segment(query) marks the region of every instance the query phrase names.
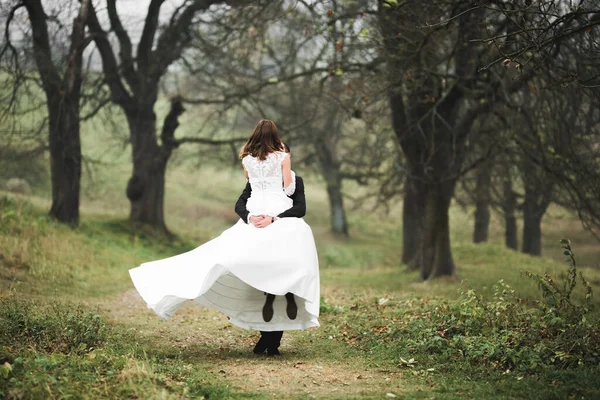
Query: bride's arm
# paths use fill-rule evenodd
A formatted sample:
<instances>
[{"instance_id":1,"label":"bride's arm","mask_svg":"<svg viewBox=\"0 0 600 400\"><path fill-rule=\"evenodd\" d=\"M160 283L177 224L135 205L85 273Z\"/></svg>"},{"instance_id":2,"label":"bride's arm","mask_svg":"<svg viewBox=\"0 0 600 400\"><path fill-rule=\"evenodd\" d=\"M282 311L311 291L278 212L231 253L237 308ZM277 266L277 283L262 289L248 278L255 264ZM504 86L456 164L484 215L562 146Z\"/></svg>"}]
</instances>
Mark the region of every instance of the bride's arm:
<instances>
[{"instance_id":1,"label":"bride's arm","mask_svg":"<svg viewBox=\"0 0 600 400\"><path fill-rule=\"evenodd\" d=\"M242 165L244 171L245 177L247 180L249 179L248 174L248 172L243 164Z\"/></svg>"},{"instance_id":2,"label":"bride's arm","mask_svg":"<svg viewBox=\"0 0 600 400\"><path fill-rule=\"evenodd\" d=\"M285 192L288 196L293 194L295 187L291 171L291 162L290 157L288 152L282 162L282 168L284 187Z\"/></svg>"}]
</instances>

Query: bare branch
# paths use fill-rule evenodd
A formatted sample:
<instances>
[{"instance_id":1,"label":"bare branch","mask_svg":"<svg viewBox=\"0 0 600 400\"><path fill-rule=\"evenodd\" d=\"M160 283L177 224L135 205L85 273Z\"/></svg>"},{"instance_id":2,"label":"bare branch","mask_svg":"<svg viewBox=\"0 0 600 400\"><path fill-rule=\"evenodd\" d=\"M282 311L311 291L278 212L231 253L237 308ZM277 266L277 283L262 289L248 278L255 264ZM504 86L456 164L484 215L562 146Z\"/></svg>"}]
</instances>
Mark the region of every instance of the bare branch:
<instances>
[{"instance_id":1,"label":"bare branch","mask_svg":"<svg viewBox=\"0 0 600 400\"><path fill-rule=\"evenodd\" d=\"M51 51L51 47L48 32L47 17L44 11L40 0L35 0L24 3L28 11L30 17L33 36L34 51L34 55L43 85L47 89L54 88L52 91L57 93L61 84L61 78L53 62Z\"/></svg>"},{"instance_id":2,"label":"bare branch","mask_svg":"<svg viewBox=\"0 0 600 400\"><path fill-rule=\"evenodd\" d=\"M12 7L8 15L5 25L5 29L4 34L6 43L0 51L0 60L9 48L15 56L17 51L12 44L10 38L10 25L13 18L16 12L20 8L25 6L24 2L20 2Z\"/></svg>"},{"instance_id":3,"label":"bare branch","mask_svg":"<svg viewBox=\"0 0 600 400\"><path fill-rule=\"evenodd\" d=\"M158 25L158 20L160 12L160 9L165 0L151 0L148 10L141 38L138 45L137 58L137 62L139 70L147 71L152 68L151 55L155 35Z\"/></svg>"},{"instance_id":4,"label":"bare branch","mask_svg":"<svg viewBox=\"0 0 600 400\"><path fill-rule=\"evenodd\" d=\"M92 0L81 0L78 16L74 19L73 24L69 54L67 66L64 77L66 91L70 94L77 93L77 96L79 96L82 78L82 67L83 63L82 56L85 48L89 42L85 36L85 27L89 12L89 7Z\"/></svg>"},{"instance_id":5,"label":"bare branch","mask_svg":"<svg viewBox=\"0 0 600 400\"><path fill-rule=\"evenodd\" d=\"M115 33L119 41L120 50L119 55L124 77L134 93L138 90L139 82L134 66L132 55L132 46L131 41L127 32L122 25L116 9L116 0L107 0L107 9L112 29Z\"/></svg>"},{"instance_id":6,"label":"bare branch","mask_svg":"<svg viewBox=\"0 0 600 400\"><path fill-rule=\"evenodd\" d=\"M222 3L224 0L194 0L191 4L186 7L175 21L171 21L171 23L161 34L158 39L156 47L152 55L153 62L157 64L153 69L155 72L151 75L157 80L166 71L167 67L180 57L185 47L191 39L188 33L188 29L193 19L198 12L207 9L214 4ZM143 62L142 58L138 56L138 63Z\"/></svg>"},{"instance_id":7,"label":"bare branch","mask_svg":"<svg viewBox=\"0 0 600 400\"><path fill-rule=\"evenodd\" d=\"M112 95L112 101L117 104L121 105L125 110L131 106L132 99L120 78L118 63L111 46L106 33L102 28L98 20L93 4L90 4L88 23L89 28L93 36L94 41L101 55L104 74Z\"/></svg>"}]
</instances>

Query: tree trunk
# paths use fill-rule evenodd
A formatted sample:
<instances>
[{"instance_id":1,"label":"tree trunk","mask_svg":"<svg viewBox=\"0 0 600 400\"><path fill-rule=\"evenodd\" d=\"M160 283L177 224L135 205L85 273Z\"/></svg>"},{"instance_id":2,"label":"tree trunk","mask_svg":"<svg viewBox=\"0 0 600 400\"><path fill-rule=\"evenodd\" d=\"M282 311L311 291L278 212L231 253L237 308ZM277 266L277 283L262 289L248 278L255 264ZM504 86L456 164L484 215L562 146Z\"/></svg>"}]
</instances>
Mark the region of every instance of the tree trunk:
<instances>
[{"instance_id":1,"label":"tree trunk","mask_svg":"<svg viewBox=\"0 0 600 400\"><path fill-rule=\"evenodd\" d=\"M345 211L343 204L342 185L342 181L339 169L340 168L334 167L325 170L325 175L326 183L330 206L331 218L331 228L334 234L348 236L348 226Z\"/></svg>"},{"instance_id":2,"label":"tree trunk","mask_svg":"<svg viewBox=\"0 0 600 400\"><path fill-rule=\"evenodd\" d=\"M164 157L161 147L157 144L156 129L156 116L151 108L128 114L128 120L132 145L133 165L133 173L128 183L126 193L131 203L130 214L130 220L136 223L147 224L168 232L165 224L164 216L165 175L168 158Z\"/></svg>"},{"instance_id":3,"label":"tree trunk","mask_svg":"<svg viewBox=\"0 0 600 400\"><path fill-rule=\"evenodd\" d=\"M430 184L428 186L421 246L416 256L415 261L421 272L421 276L423 280L453 274L455 269L455 265L453 260L450 243L449 220L449 210L451 199L453 195L455 182L454 180L448 180Z\"/></svg>"},{"instance_id":4,"label":"tree trunk","mask_svg":"<svg viewBox=\"0 0 600 400\"><path fill-rule=\"evenodd\" d=\"M522 252L530 255L541 256L541 221L551 201L553 192L553 184L552 177L549 177L545 171L525 158L522 167L522 171L525 190L525 198L523 204L523 216L524 220L523 235Z\"/></svg>"},{"instance_id":5,"label":"tree trunk","mask_svg":"<svg viewBox=\"0 0 600 400\"><path fill-rule=\"evenodd\" d=\"M491 192L490 194L492 171L492 164L490 160L486 160L477 171L476 185L475 202L476 207L475 214L475 221L473 237L473 242L478 243L487 242L489 234L490 216L490 212Z\"/></svg>"},{"instance_id":6,"label":"tree trunk","mask_svg":"<svg viewBox=\"0 0 600 400\"><path fill-rule=\"evenodd\" d=\"M147 224L169 233L164 220L165 175L168 161L173 151L179 144L174 137L175 131L179 125L178 118L185 110L179 97L172 99L170 112L165 118L161 135L162 146L157 143L156 130L156 118L151 105L141 109L144 111L129 114L128 119L132 143L133 161L134 170L127 186L127 196L131 203L130 220L136 223Z\"/></svg>"},{"instance_id":7,"label":"tree trunk","mask_svg":"<svg viewBox=\"0 0 600 400\"><path fill-rule=\"evenodd\" d=\"M75 225L79 223L79 210L81 167L82 156L81 151L79 117L79 96L62 96L58 94L48 97L49 123L50 127L49 138L50 159L51 163L52 197L52 203L49 215L53 218L61 222Z\"/></svg>"},{"instance_id":8,"label":"tree trunk","mask_svg":"<svg viewBox=\"0 0 600 400\"><path fill-rule=\"evenodd\" d=\"M47 22L48 17L40 0L23 2L28 13L31 26L34 51L33 55L41 79L47 102L49 125L49 141L51 168L52 194L52 203L49 215L59 221L71 224L79 224L79 208L81 165L82 158L81 153L79 115L80 107L79 103L82 79L82 55L86 46L85 29L90 4L90 0L82 0L77 16L73 22L68 55L65 69L60 69L54 64ZM64 77L60 75L60 70L64 70Z\"/></svg>"},{"instance_id":9,"label":"tree trunk","mask_svg":"<svg viewBox=\"0 0 600 400\"><path fill-rule=\"evenodd\" d=\"M475 219L473 238L473 243L483 243L488 241L489 231L490 215L489 206L489 202L479 202L479 200L476 204Z\"/></svg>"},{"instance_id":10,"label":"tree trunk","mask_svg":"<svg viewBox=\"0 0 600 400\"><path fill-rule=\"evenodd\" d=\"M517 250L518 246L517 229L516 215L515 217L514 208L509 213L505 213L505 246L510 249Z\"/></svg>"},{"instance_id":11,"label":"tree trunk","mask_svg":"<svg viewBox=\"0 0 600 400\"><path fill-rule=\"evenodd\" d=\"M314 142L315 151L319 160L321 171L326 183L330 206L331 229L334 234L339 235L348 236L349 230L343 203L342 186L342 176L340 168L340 164L337 158L337 143L341 126L343 120L340 114L339 106L333 102L329 107L329 116L324 125L321 133ZM332 79L331 88L333 94L342 93L342 80L337 77Z\"/></svg>"},{"instance_id":12,"label":"tree trunk","mask_svg":"<svg viewBox=\"0 0 600 400\"><path fill-rule=\"evenodd\" d=\"M427 187L423 181L418 177L410 175L407 179L405 185L405 191L403 205L403 238L402 263L407 264L411 270L418 267L417 263L412 262L417 255L420 243L420 237L422 239L425 210L425 203L427 196Z\"/></svg>"},{"instance_id":13,"label":"tree trunk","mask_svg":"<svg viewBox=\"0 0 600 400\"><path fill-rule=\"evenodd\" d=\"M523 206L524 219L523 234L522 252L530 255L541 256L541 242L542 236L541 225L542 219L550 202L550 195L552 186L551 184L541 188L538 186L534 192L533 188L526 187L525 198Z\"/></svg>"},{"instance_id":14,"label":"tree trunk","mask_svg":"<svg viewBox=\"0 0 600 400\"><path fill-rule=\"evenodd\" d=\"M517 225L515 213L517 206L517 200L512 188L512 180L510 176L510 172L507 167L507 173L503 181L503 200L502 207L505 224L505 246L516 251L518 247L517 230Z\"/></svg>"},{"instance_id":15,"label":"tree trunk","mask_svg":"<svg viewBox=\"0 0 600 400\"><path fill-rule=\"evenodd\" d=\"M530 211L526 208L524 211L524 220L523 235L522 252L530 255L541 256L541 225L542 217L540 216L532 210Z\"/></svg>"}]
</instances>

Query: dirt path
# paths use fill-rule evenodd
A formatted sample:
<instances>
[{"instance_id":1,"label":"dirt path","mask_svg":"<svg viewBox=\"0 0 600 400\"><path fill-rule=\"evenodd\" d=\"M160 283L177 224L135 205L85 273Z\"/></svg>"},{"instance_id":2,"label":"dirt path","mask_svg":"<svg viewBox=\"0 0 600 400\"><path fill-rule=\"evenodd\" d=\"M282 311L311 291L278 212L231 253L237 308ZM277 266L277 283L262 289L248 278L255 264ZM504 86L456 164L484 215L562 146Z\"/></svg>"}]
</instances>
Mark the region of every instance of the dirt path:
<instances>
[{"instance_id":1,"label":"dirt path","mask_svg":"<svg viewBox=\"0 0 600 400\"><path fill-rule=\"evenodd\" d=\"M345 357L342 351L332 350L330 354L320 354L310 344L312 340L324 340L316 337L316 331L285 332L280 350L283 355L279 357L255 356L251 351L259 336L257 332L245 330L232 326L219 311L201 308L192 304L182 307L172 319L165 322L148 310L136 291L132 289L115 298L100 304L116 324L128 326L161 355L177 355L193 366L200 367L231 385L235 390L258 393L277 399L286 398L391 398L385 393L392 393L400 397L402 372L382 371L366 366L363 357Z\"/></svg>"}]
</instances>

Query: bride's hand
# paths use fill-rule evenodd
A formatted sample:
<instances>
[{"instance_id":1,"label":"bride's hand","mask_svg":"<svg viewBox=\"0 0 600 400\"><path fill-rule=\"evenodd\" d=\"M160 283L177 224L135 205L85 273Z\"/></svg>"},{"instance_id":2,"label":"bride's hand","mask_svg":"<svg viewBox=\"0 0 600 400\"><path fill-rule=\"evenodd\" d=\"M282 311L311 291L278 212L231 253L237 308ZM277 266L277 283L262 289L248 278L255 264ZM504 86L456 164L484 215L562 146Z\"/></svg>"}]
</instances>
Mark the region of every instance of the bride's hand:
<instances>
[{"instance_id":1,"label":"bride's hand","mask_svg":"<svg viewBox=\"0 0 600 400\"><path fill-rule=\"evenodd\" d=\"M254 224L255 227L260 228L264 228L272 223L272 218L269 216L263 216L258 222Z\"/></svg>"}]
</instances>

